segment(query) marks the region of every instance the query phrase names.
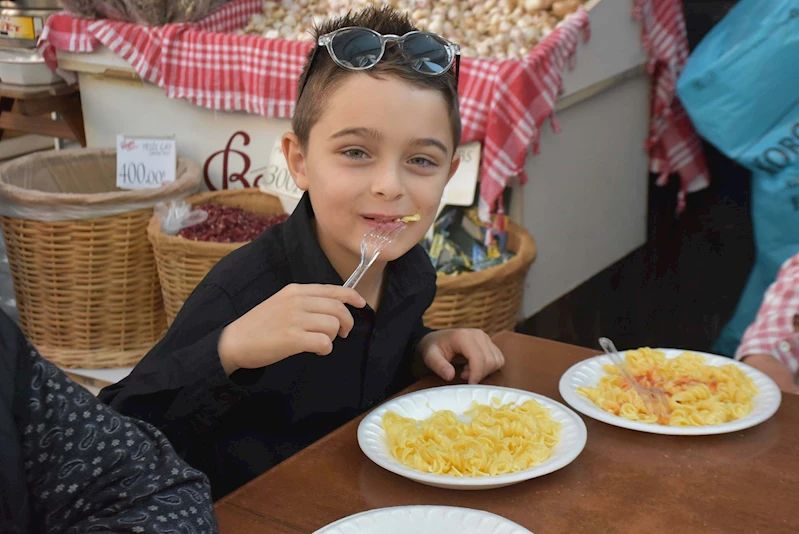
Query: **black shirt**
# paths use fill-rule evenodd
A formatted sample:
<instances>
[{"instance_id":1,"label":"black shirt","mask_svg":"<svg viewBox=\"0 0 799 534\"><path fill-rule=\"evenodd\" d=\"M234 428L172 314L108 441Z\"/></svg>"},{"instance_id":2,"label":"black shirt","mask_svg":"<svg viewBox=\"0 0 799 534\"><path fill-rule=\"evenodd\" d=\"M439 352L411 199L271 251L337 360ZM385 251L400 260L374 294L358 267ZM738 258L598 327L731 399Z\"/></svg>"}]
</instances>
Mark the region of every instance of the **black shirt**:
<instances>
[{"instance_id":1,"label":"black shirt","mask_svg":"<svg viewBox=\"0 0 799 534\"><path fill-rule=\"evenodd\" d=\"M188 462L209 475L215 499L223 496L411 383L413 354L418 341L431 330L424 328L421 317L435 298L436 274L424 250L418 245L387 266L385 286L378 311L351 308L355 326L348 337L335 339L332 354L323 357L304 352L261 369L236 371L229 379L223 370L218 353L218 342L222 329L290 283L344 284L319 246L312 227L313 211L307 193L289 219L220 261L189 298L162 341L158 343L125 380L103 390L100 398L121 412L144 419L162 430Z\"/></svg>"},{"instance_id":2,"label":"black shirt","mask_svg":"<svg viewBox=\"0 0 799 534\"><path fill-rule=\"evenodd\" d=\"M0 531L4 534L111 532L152 532L215 533L217 529L208 481L202 473L188 466L175 452L164 435L150 425L117 414L39 355L9 318L0 311L0 458Z\"/></svg>"}]
</instances>

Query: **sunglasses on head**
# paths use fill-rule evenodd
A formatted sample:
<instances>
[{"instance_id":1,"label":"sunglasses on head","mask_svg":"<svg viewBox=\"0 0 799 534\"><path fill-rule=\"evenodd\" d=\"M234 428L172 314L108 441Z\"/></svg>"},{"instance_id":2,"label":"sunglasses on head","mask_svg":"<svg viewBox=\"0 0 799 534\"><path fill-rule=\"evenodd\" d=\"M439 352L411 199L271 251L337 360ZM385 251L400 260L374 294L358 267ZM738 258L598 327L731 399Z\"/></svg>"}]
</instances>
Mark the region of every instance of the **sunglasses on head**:
<instances>
[{"instance_id":1,"label":"sunglasses on head","mask_svg":"<svg viewBox=\"0 0 799 534\"><path fill-rule=\"evenodd\" d=\"M326 47L330 56L336 64L345 69L355 71L361 71L373 68L384 57L387 41L396 42L400 52L414 70L424 75L439 76L449 71L455 63L456 85L459 72L460 47L438 35L423 31L411 31L402 36L389 34L383 35L369 28L355 27L345 27L319 37L310 60L308 70L298 93L298 101L306 85L319 47Z\"/></svg>"}]
</instances>

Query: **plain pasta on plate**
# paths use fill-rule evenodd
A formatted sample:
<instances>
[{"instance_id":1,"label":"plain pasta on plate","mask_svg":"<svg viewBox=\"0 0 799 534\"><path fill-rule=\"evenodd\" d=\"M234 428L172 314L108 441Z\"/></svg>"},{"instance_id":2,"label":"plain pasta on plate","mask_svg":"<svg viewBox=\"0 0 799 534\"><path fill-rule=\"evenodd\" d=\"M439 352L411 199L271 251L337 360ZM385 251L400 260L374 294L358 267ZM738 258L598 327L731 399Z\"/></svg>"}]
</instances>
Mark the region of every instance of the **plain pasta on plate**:
<instances>
[{"instance_id":1,"label":"plain pasta on plate","mask_svg":"<svg viewBox=\"0 0 799 534\"><path fill-rule=\"evenodd\" d=\"M464 414L468 421L461 421L454 412L448 410L436 411L430 418L420 421L389 411L383 416L382 425L387 435L389 449L392 455L404 465L422 472L460 477L493 476L517 472L542 463L551 456L553 447L558 443L561 424L553 420L549 410L532 399L520 404L510 403L502 405L495 398L491 406L473 402L471 409Z\"/></svg>"},{"instance_id":2,"label":"plain pasta on plate","mask_svg":"<svg viewBox=\"0 0 799 534\"><path fill-rule=\"evenodd\" d=\"M648 348L626 351L626 362L632 373L642 385L662 388L669 398L670 415L659 423L671 426L701 426L716 425L740 419L750 413L754 406L753 400L758 391L752 379L737 366L732 364L717 366L707 365L704 356L686 351L674 358L667 358L663 352ZM577 393L590 400L601 409L627 419L649 423L658 423L657 417L647 411L642 400L615 365L604 365L605 374L595 387L578 387Z\"/></svg>"}]
</instances>

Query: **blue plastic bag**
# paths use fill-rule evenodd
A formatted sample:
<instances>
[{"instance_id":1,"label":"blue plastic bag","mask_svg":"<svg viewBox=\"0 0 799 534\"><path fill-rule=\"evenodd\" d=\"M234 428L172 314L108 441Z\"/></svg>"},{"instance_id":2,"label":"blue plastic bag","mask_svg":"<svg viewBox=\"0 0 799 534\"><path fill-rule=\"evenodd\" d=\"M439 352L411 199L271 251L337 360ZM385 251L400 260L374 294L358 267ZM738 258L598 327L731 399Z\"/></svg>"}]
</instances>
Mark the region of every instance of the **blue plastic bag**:
<instances>
[{"instance_id":1,"label":"blue plastic bag","mask_svg":"<svg viewBox=\"0 0 799 534\"><path fill-rule=\"evenodd\" d=\"M799 0L741 0L703 40L692 54L678 82L677 91L698 132L721 151L752 171L752 213L756 251L756 261L734 315L714 347L715 352L732 356L745 330L754 319L768 285L773 282L781 264L799 251Z\"/></svg>"}]
</instances>

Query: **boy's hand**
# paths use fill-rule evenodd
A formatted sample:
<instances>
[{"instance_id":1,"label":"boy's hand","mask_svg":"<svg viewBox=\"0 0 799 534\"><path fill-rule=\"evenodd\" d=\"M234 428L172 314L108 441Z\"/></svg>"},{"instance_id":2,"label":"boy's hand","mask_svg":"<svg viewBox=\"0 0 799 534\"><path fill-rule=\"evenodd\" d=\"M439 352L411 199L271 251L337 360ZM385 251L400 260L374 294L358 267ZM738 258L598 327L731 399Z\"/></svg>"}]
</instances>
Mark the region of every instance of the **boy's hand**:
<instances>
[{"instance_id":1,"label":"boy's hand","mask_svg":"<svg viewBox=\"0 0 799 534\"><path fill-rule=\"evenodd\" d=\"M782 363L772 356L768 354L755 354L745 356L741 361L759 370L770 377L778 386L783 392L795 394L799 394L799 386L795 383L795 378L790 371Z\"/></svg>"},{"instance_id":2,"label":"boy's hand","mask_svg":"<svg viewBox=\"0 0 799 534\"><path fill-rule=\"evenodd\" d=\"M456 356L463 355L468 362L461 374L461 379L468 380L469 384L477 384L486 377L501 368L505 364L504 356L487 334L480 330L474 329L450 329L430 333L421 340L417 349L418 353L427 367L443 379L450 381L455 378L455 369L451 362Z\"/></svg>"},{"instance_id":3,"label":"boy's hand","mask_svg":"<svg viewBox=\"0 0 799 534\"><path fill-rule=\"evenodd\" d=\"M265 367L295 354L309 352L322 356L332 353L333 340L338 336L347 337L355 322L345 303L358 308L365 306L366 302L355 290L341 286L306 284L290 284L223 329L219 344L219 354L223 367L228 375L241 368L250 369Z\"/></svg>"}]
</instances>

